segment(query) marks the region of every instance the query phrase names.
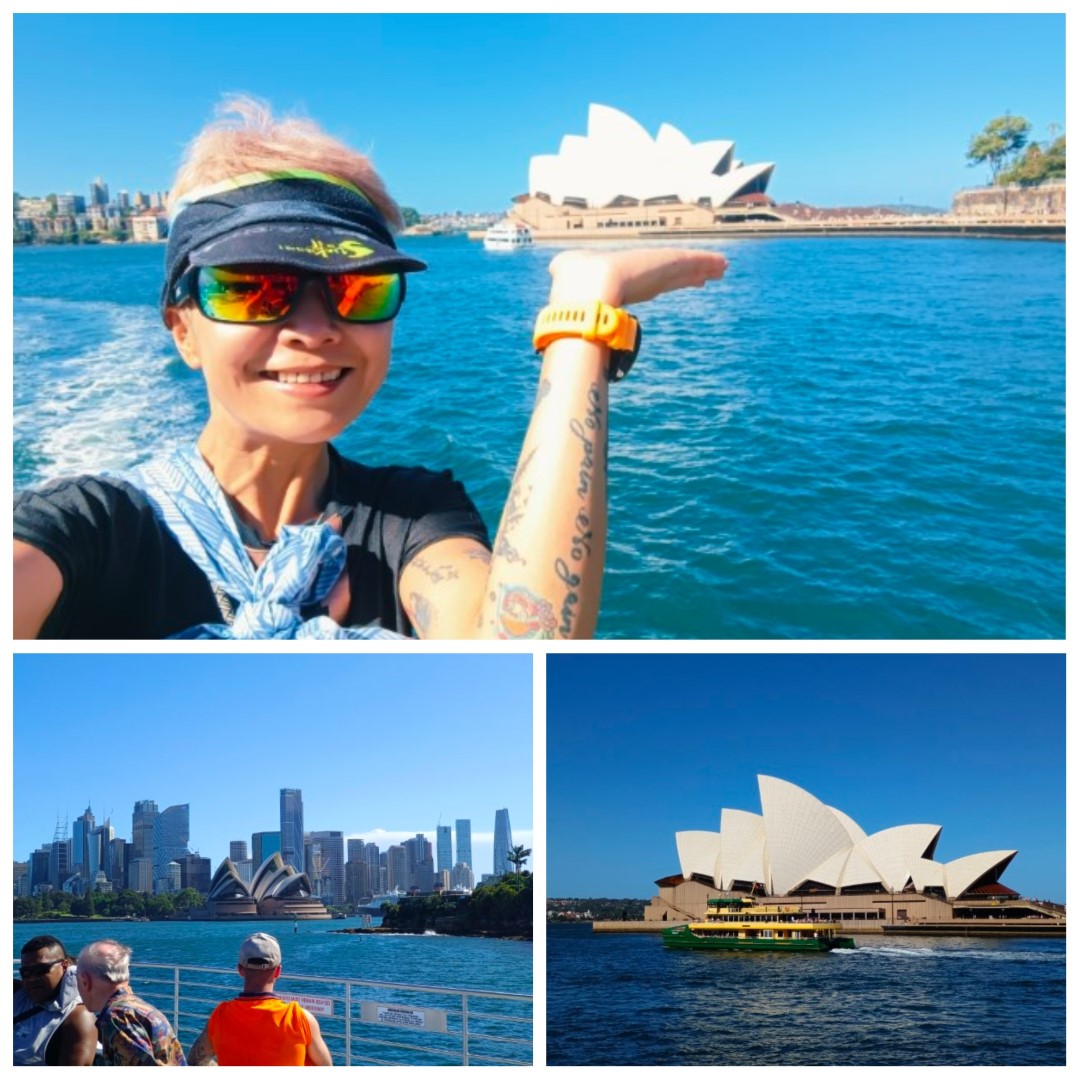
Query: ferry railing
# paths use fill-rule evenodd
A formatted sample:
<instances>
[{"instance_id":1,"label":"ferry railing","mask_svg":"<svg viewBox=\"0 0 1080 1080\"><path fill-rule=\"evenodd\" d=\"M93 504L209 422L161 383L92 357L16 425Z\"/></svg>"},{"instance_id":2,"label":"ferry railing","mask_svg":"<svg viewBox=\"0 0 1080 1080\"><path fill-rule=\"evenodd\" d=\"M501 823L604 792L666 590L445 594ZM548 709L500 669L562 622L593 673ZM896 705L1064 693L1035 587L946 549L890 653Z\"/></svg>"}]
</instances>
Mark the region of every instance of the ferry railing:
<instances>
[{"instance_id":1,"label":"ferry railing","mask_svg":"<svg viewBox=\"0 0 1080 1080\"><path fill-rule=\"evenodd\" d=\"M532 1065L532 996L503 992L284 973L275 984L275 994L297 1000L315 1016L336 1065ZM216 1005L237 995L242 987L237 970L184 965L140 963L131 963L132 990L166 1014L186 1051L190 1049Z\"/></svg>"}]
</instances>

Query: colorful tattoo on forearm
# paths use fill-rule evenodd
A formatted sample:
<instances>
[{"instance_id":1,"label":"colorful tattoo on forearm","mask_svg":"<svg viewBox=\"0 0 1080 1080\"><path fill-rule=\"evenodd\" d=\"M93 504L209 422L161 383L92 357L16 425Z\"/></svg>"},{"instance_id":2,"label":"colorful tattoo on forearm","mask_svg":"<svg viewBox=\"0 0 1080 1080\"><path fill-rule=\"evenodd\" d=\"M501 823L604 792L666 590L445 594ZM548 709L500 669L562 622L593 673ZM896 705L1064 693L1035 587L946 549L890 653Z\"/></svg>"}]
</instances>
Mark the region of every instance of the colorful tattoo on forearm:
<instances>
[{"instance_id":1,"label":"colorful tattoo on forearm","mask_svg":"<svg viewBox=\"0 0 1080 1080\"><path fill-rule=\"evenodd\" d=\"M553 639L557 621L550 603L522 586L500 586L496 617L499 639Z\"/></svg>"}]
</instances>

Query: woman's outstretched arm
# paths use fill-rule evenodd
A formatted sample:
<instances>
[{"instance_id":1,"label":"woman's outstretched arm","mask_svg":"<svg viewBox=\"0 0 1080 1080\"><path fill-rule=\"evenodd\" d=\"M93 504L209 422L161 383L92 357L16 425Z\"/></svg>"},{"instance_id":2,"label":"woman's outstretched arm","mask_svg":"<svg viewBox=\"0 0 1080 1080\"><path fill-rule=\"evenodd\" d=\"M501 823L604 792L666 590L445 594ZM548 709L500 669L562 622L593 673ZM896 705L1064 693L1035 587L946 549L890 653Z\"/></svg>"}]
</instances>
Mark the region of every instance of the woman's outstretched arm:
<instances>
[{"instance_id":1,"label":"woman's outstretched arm","mask_svg":"<svg viewBox=\"0 0 1080 1080\"><path fill-rule=\"evenodd\" d=\"M536 400L490 559L475 540L450 539L431 545L410 562L401 575L400 598L422 638L588 638L594 634L599 607L607 532L608 347L576 338L562 338L549 345L544 354ZM552 261L550 304L580 305L598 300L617 307L641 303L667 292L721 278L728 264L720 254L684 249L643 249L617 252L563 252Z\"/></svg>"}]
</instances>

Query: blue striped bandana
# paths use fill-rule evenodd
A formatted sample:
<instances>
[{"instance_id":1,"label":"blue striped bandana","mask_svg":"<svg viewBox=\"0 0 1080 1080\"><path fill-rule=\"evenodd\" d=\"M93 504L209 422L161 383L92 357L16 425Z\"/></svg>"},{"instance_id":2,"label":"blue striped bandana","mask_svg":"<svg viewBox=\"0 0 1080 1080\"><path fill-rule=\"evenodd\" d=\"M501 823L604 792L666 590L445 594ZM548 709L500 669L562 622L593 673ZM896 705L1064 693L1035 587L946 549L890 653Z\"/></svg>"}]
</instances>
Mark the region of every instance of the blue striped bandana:
<instances>
[{"instance_id":1,"label":"blue striped bandana","mask_svg":"<svg viewBox=\"0 0 1080 1080\"><path fill-rule=\"evenodd\" d=\"M325 615L304 620L300 609L322 604L346 567L346 541L326 522L283 527L261 566L255 567L242 542L231 508L219 484L195 447L174 452L138 468L131 477L123 477L146 494L161 521L209 581L227 622L222 624L203 624L172 636L181 639L400 639L402 635L377 626L344 628ZM228 597L238 602L230 621Z\"/></svg>"}]
</instances>

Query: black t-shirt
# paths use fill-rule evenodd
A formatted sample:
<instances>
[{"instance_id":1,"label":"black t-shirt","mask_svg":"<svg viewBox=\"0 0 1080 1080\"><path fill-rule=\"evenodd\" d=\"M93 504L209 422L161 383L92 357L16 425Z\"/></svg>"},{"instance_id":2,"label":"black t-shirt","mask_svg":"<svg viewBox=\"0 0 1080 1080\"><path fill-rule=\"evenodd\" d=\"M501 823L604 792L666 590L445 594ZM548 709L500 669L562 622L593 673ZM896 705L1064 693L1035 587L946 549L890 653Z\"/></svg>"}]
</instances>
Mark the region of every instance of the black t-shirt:
<instances>
[{"instance_id":1,"label":"black t-shirt","mask_svg":"<svg viewBox=\"0 0 1080 1080\"><path fill-rule=\"evenodd\" d=\"M51 483L16 495L13 536L41 550L59 567L63 580L62 594L41 630L41 638L163 639L202 623L221 623L224 617L208 580L159 519L145 495L129 483L112 478L85 476ZM490 547L486 526L460 483L447 471L437 473L421 468L393 467L371 468L344 459L332 448L324 514L341 516L351 597L346 626L378 625L407 635L413 630L397 596L400 572L420 550L447 537L468 537ZM252 539L241 532L246 545Z\"/></svg>"}]
</instances>

